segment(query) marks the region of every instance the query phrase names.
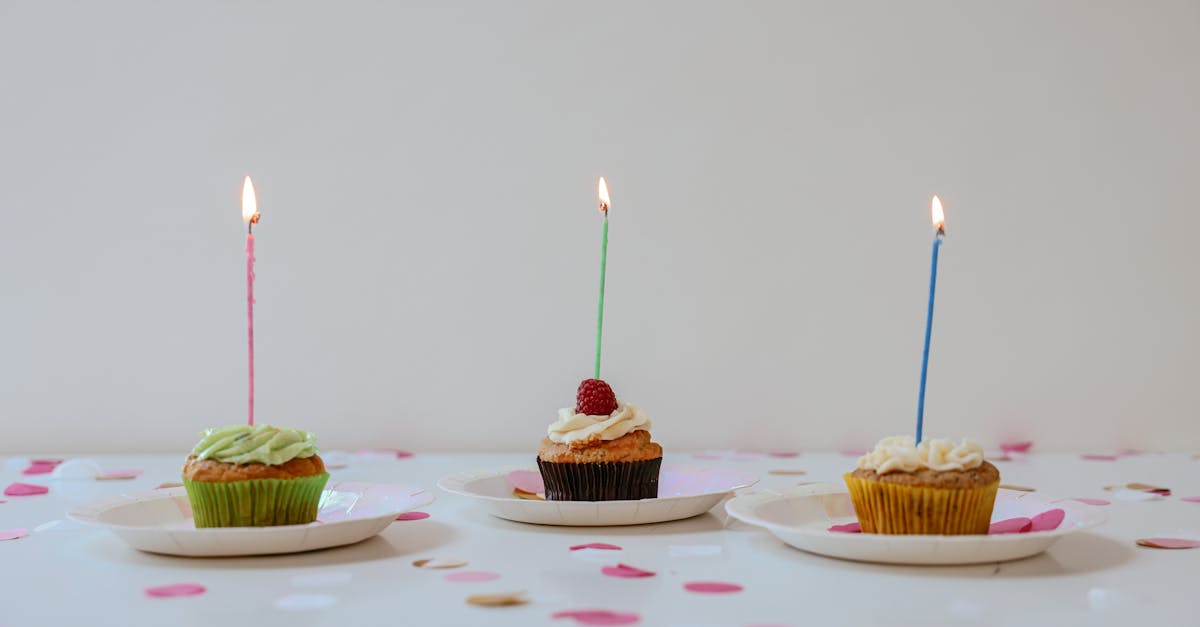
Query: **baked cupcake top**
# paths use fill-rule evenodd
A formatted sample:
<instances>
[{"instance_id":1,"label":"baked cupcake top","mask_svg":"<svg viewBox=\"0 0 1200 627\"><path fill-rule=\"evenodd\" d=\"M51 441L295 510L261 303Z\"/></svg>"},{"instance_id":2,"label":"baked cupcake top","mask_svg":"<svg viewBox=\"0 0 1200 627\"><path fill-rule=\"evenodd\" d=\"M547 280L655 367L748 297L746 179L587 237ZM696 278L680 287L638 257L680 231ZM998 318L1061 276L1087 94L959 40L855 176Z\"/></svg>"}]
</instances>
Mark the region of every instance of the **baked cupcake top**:
<instances>
[{"instance_id":1,"label":"baked cupcake top","mask_svg":"<svg viewBox=\"0 0 1200 627\"><path fill-rule=\"evenodd\" d=\"M554 443L565 444L593 441L612 441L635 431L649 431L651 423L643 410L637 405L617 400L608 384L599 379L586 379L579 385L576 408L563 408L559 410L557 420L548 426L547 438Z\"/></svg>"},{"instance_id":2,"label":"baked cupcake top","mask_svg":"<svg viewBox=\"0 0 1200 627\"><path fill-rule=\"evenodd\" d=\"M939 472L969 470L981 466L984 462L983 450L977 443L963 438L958 444L949 439L923 440L918 446L912 436L894 436L881 439L872 451L859 458L857 468L861 470L871 470L880 475L896 472L910 473L925 470L931 470Z\"/></svg>"},{"instance_id":3,"label":"baked cupcake top","mask_svg":"<svg viewBox=\"0 0 1200 627\"><path fill-rule=\"evenodd\" d=\"M294 459L308 458L317 454L314 435L305 431L263 424L254 426L236 425L204 430L202 440L192 449L192 456L199 460L211 460L224 463L237 464L256 463L270 465L281 465Z\"/></svg>"}]
</instances>

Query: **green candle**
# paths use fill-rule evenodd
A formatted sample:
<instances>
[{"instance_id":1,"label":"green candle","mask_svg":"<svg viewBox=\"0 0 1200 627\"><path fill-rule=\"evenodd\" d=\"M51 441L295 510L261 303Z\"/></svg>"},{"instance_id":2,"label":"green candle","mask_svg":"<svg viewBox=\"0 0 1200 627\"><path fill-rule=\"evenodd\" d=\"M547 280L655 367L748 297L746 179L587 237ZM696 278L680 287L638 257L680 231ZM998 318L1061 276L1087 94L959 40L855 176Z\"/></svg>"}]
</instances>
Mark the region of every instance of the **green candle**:
<instances>
[{"instance_id":1,"label":"green candle","mask_svg":"<svg viewBox=\"0 0 1200 627\"><path fill-rule=\"evenodd\" d=\"M610 203L609 195L605 179L601 176L598 183L599 211L604 215L602 230L598 309L595 350L594 373L594 379L600 379L600 371L603 321L604 313L604 301L608 236L608 214Z\"/></svg>"}]
</instances>

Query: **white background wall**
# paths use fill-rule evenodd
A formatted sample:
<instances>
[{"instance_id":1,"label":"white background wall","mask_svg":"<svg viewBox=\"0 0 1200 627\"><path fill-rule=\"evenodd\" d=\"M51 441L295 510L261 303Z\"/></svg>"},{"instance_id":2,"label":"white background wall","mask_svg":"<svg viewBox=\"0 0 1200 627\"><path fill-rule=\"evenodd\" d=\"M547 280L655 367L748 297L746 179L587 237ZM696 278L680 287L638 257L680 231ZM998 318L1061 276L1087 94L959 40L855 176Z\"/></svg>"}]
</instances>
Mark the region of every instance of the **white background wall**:
<instances>
[{"instance_id":1,"label":"white background wall","mask_svg":"<svg viewBox=\"0 0 1200 627\"><path fill-rule=\"evenodd\" d=\"M604 373L620 396L645 406L667 448L862 447L913 425L929 257L928 196L941 193L948 213L930 377L927 434L1034 438L1040 448L1200 447L1197 239L1200 235L1200 5L1196 2L546 2L501 3L129 2L3 2L0 13L0 451L184 451L202 427L244 420L245 334L240 180L253 174L264 218L258 232L259 418L316 430L327 448L533 449L545 426L590 372L600 223L594 199L595 176L607 175L614 192Z\"/></svg>"}]
</instances>

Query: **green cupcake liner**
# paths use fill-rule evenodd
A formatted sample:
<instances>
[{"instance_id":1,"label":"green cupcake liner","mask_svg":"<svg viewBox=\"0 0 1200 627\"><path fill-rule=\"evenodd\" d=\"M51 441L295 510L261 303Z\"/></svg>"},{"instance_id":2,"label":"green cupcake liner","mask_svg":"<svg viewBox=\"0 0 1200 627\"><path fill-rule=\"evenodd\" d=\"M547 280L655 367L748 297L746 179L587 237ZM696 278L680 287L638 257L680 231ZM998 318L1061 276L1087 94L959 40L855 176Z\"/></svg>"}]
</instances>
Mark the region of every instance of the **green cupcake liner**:
<instances>
[{"instance_id":1,"label":"green cupcake liner","mask_svg":"<svg viewBox=\"0 0 1200 627\"><path fill-rule=\"evenodd\" d=\"M329 477L328 472L316 475L291 479L262 479L227 482L202 482L183 479L191 506L196 528L266 526L305 524L315 521L322 491Z\"/></svg>"}]
</instances>

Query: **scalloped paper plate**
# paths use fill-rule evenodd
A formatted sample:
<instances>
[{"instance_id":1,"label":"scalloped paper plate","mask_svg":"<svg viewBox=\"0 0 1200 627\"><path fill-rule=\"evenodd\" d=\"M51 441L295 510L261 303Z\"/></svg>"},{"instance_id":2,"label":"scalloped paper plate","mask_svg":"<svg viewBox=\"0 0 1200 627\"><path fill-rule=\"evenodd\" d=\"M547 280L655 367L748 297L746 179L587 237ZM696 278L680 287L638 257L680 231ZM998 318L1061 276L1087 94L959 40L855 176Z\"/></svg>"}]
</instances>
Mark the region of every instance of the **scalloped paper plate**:
<instances>
[{"instance_id":1,"label":"scalloped paper plate","mask_svg":"<svg viewBox=\"0 0 1200 627\"><path fill-rule=\"evenodd\" d=\"M993 512L993 521L1017 517L1032 517L1048 509L1064 509L1065 518L1057 530L996 535L893 535L831 532L827 529L833 525L857 522L850 497L844 486L832 484L814 484L780 492L764 491L738 496L725 504L730 516L747 523L765 528L784 542L796 548L825 556L857 561L917 565L957 565L1006 561L1032 556L1043 552L1063 536L1103 523L1107 518L1103 510L1066 499L1041 496L1035 493L999 489Z\"/></svg>"},{"instance_id":2,"label":"scalloped paper plate","mask_svg":"<svg viewBox=\"0 0 1200 627\"><path fill-rule=\"evenodd\" d=\"M82 505L68 513L68 517L79 522L109 529L135 549L156 553L185 556L236 556L292 553L352 544L374 536L388 527L399 514L427 505L435 499L434 495L426 490L395 485L354 482L331 482L322 493L317 522L308 524L262 527L195 528L185 489L181 487L124 495Z\"/></svg>"},{"instance_id":3,"label":"scalloped paper plate","mask_svg":"<svg viewBox=\"0 0 1200 627\"><path fill-rule=\"evenodd\" d=\"M753 485L759 479L751 473L729 469L671 465L661 468L659 498L621 501L548 501L521 499L514 496L506 475L513 470L532 470L524 467L511 467L497 470L457 474L440 479L438 486L445 491L475 499L484 504L492 515L512 521L537 524L568 526L612 526L646 524L678 520L704 514L735 490Z\"/></svg>"}]
</instances>

